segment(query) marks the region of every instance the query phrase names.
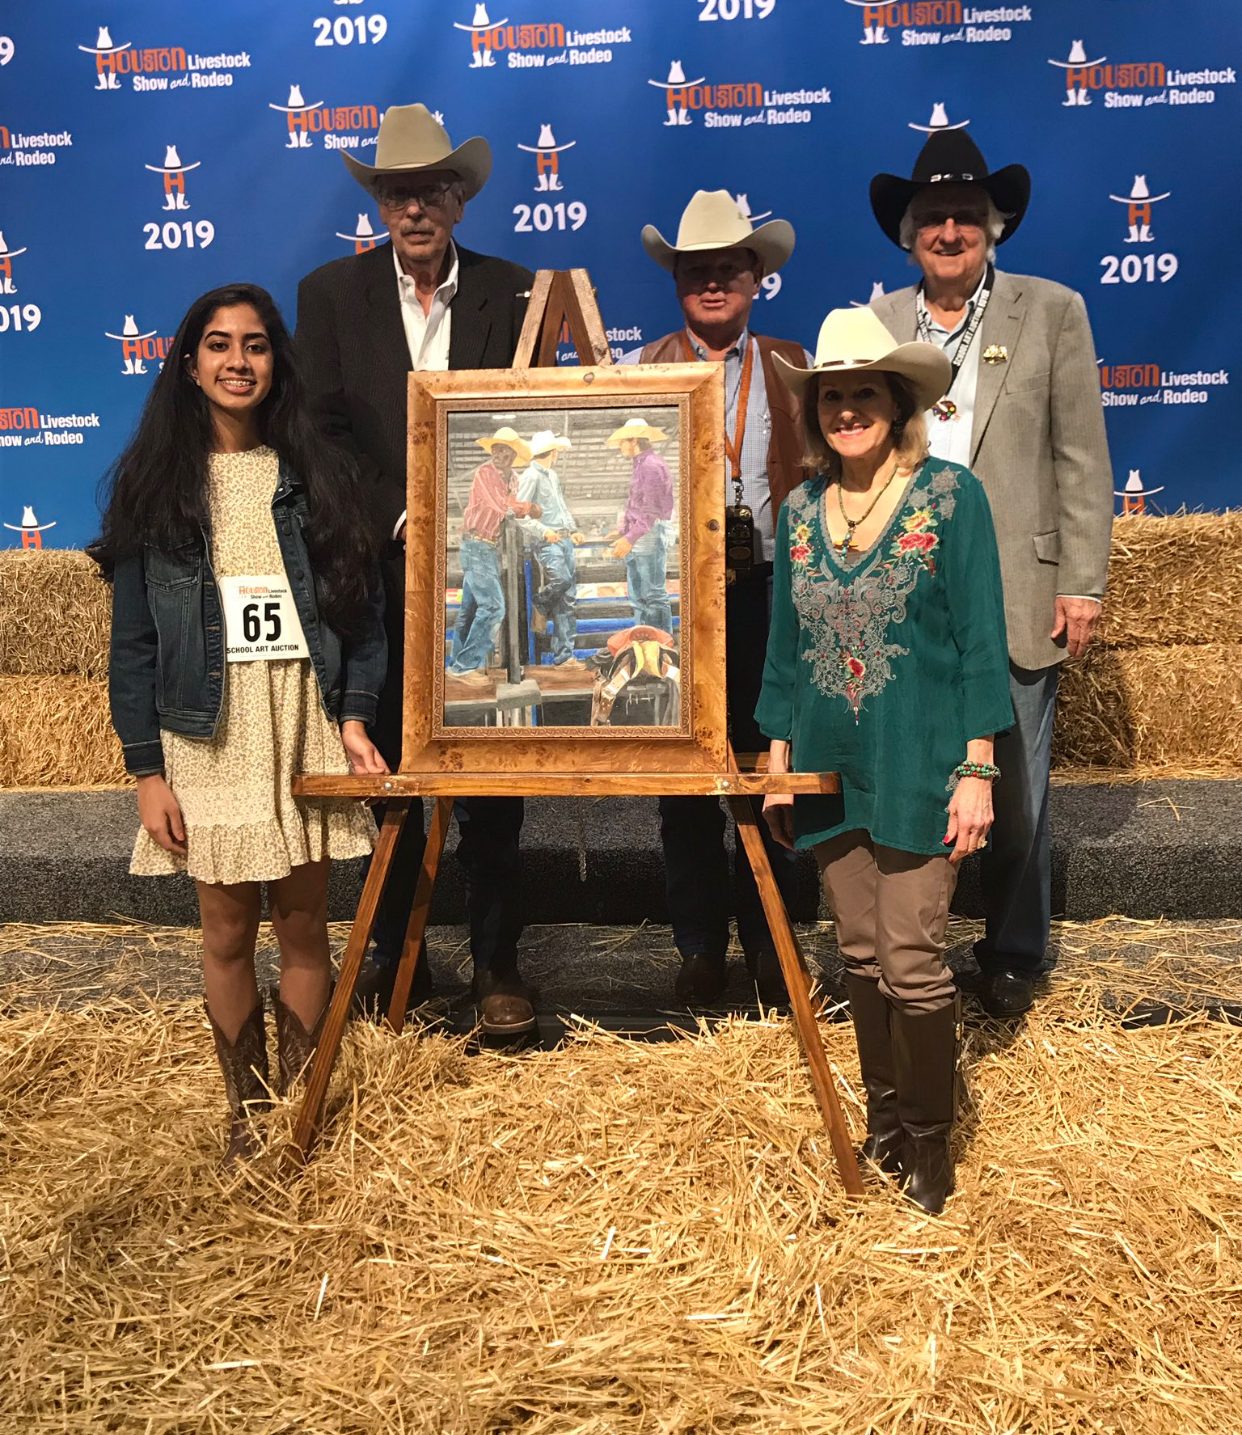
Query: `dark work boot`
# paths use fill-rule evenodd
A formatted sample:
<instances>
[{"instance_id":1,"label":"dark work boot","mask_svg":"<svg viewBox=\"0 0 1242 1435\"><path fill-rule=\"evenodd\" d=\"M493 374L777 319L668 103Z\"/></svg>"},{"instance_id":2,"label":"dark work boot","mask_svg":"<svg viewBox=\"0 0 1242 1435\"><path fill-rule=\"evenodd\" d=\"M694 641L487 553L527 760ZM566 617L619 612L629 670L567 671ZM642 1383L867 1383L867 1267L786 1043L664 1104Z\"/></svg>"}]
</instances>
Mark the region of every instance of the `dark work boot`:
<instances>
[{"instance_id":1,"label":"dark work boot","mask_svg":"<svg viewBox=\"0 0 1242 1435\"><path fill-rule=\"evenodd\" d=\"M890 1028L890 1003L880 991L877 982L847 971L844 977L859 1056L862 1080L867 1099L867 1136L861 1148L863 1157L890 1175L900 1175L905 1133L899 1116Z\"/></svg>"},{"instance_id":2,"label":"dark work boot","mask_svg":"<svg viewBox=\"0 0 1242 1435\"><path fill-rule=\"evenodd\" d=\"M271 1106L263 1004L261 1000L243 1024L234 1042L229 1042L208 1011L217 1055L224 1078L230 1114L229 1140L223 1163L226 1168L255 1154L259 1141L252 1122L254 1117Z\"/></svg>"},{"instance_id":3,"label":"dark work boot","mask_svg":"<svg viewBox=\"0 0 1242 1435\"><path fill-rule=\"evenodd\" d=\"M906 1135L901 1164L905 1194L928 1213L939 1214L955 1183L950 1145L956 1107L958 1058L961 1024L961 998L956 994L951 1002L931 1013L912 1011L898 1002L891 1005L891 1028L898 1111Z\"/></svg>"}]
</instances>

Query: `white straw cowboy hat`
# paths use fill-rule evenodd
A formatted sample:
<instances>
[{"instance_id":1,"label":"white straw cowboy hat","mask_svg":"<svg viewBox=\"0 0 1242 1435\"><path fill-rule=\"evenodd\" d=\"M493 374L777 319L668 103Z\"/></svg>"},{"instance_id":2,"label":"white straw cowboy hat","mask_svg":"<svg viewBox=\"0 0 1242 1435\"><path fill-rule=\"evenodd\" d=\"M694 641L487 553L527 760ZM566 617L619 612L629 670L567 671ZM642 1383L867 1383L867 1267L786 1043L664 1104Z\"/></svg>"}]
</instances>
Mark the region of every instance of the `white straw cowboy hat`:
<instances>
[{"instance_id":1,"label":"white straw cowboy hat","mask_svg":"<svg viewBox=\"0 0 1242 1435\"><path fill-rule=\"evenodd\" d=\"M649 256L667 270L672 271L678 255L744 246L754 250L762 262L765 274L775 273L789 259L795 244L794 229L787 221L776 219L755 228L732 194L725 190L701 191L695 193L682 215L675 244L669 244L653 225L645 225L641 233L642 243Z\"/></svg>"},{"instance_id":2,"label":"white straw cowboy hat","mask_svg":"<svg viewBox=\"0 0 1242 1435\"><path fill-rule=\"evenodd\" d=\"M490 454L495 445L506 445L515 452L517 463L528 464L533 456L530 446L510 427L503 426L489 437L482 437L476 440L477 444L487 450Z\"/></svg>"},{"instance_id":3,"label":"white straw cowboy hat","mask_svg":"<svg viewBox=\"0 0 1242 1435\"><path fill-rule=\"evenodd\" d=\"M415 174L421 171L452 172L463 182L466 200L477 194L489 177L492 166L491 149L484 137L475 136L454 148L446 130L422 103L389 107L385 112L378 131L374 167L366 164L343 151L342 157L352 176L369 192L374 193L377 185L385 179Z\"/></svg>"},{"instance_id":4,"label":"white straw cowboy hat","mask_svg":"<svg viewBox=\"0 0 1242 1435\"><path fill-rule=\"evenodd\" d=\"M530 441L529 447L532 455L536 457L554 451L562 451L572 449L572 444L568 437L554 434L551 430L536 431Z\"/></svg>"},{"instance_id":5,"label":"white straw cowboy hat","mask_svg":"<svg viewBox=\"0 0 1242 1435\"><path fill-rule=\"evenodd\" d=\"M794 393L802 397L823 376L862 370L901 374L914 388L918 408L925 411L947 393L953 376L950 361L938 346L923 342L898 343L870 307L834 309L827 315L820 328L813 366L809 370L794 366L777 354L773 355L779 379Z\"/></svg>"},{"instance_id":6,"label":"white straw cowboy hat","mask_svg":"<svg viewBox=\"0 0 1242 1435\"><path fill-rule=\"evenodd\" d=\"M665 440L667 436L663 430L651 426L643 418L630 418L620 427L613 432L606 441L606 446L617 447L624 439L646 439L653 442Z\"/></svg>"}]
</instances>

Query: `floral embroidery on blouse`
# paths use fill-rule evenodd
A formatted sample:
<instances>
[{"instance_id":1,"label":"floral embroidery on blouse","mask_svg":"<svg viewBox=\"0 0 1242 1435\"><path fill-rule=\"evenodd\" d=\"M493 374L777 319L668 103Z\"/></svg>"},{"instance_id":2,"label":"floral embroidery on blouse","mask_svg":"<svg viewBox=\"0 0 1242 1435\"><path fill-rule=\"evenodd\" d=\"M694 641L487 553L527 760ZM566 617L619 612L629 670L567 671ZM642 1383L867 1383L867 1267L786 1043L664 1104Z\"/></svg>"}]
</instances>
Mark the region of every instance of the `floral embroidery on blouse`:
<instances>
[{"instance_id":1,"label":"floral embroidery on blouse","mask_svg":"<svg viewBox=\"0 0 1242 1435\"><path fill-rule=\"evenodd\" d=\"M957 478L951 469L943 468L918 480L907 497L907 510L884 556L875 555L876 561L848 582L842 582L823 558L812 563L811 520L822 497L822 484L805 485L789 498L793 597L801 623L811 641L801 657L811 666L811 681L826 696L843 696L858 722L864 699L881 692L893 676L892 661L909 650L891 639L890 628L905 621L907 602L922 573L935 575L940 524L951 516L956 503Z\"/></svg>"}]
</instances>

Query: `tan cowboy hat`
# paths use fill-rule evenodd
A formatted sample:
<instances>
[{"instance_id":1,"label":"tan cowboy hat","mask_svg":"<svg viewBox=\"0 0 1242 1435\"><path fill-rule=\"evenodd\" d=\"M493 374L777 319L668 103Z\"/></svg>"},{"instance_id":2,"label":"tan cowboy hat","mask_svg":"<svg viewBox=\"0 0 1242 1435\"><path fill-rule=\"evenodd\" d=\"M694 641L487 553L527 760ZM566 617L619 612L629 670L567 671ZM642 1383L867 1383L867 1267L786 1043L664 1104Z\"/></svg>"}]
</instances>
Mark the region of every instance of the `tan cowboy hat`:
<instances>
[{"instance_id":1,"label":"tan cowboy hat","mask_svg":"<svg viewBox=\"0 0 1242 1435\"><path fill-rule=\"evenodd\" d=\"M624 439L646 439L653 442L665 440L667 436L663 430L651 426L642 418L630 418L620 427L613 432L606 441L606 446L615 447Z\"/></svg>"},{"instance_id":2,"label":"tan cowboy hat","mask_svg":"<svg viewBox=\"0 0 1242 1435\"><path fill-rule=\"evenodd\" d=\"M476 135L454 148L446 130L422 103L392 107L385 111L378 131L374 166L367 165L346 152L341 155L352 176L369 192L374 193L377 184L387 178L425 171L452 172L463 182L466 200L477 194L490 175L492 164L491 150L486 140Z\"/></svg>"},{"instance_id":3,"label":"tan cowboy hat","mask_svg":"<svg viewBox=\"0 0 1242 1435\"><path fill-rule=\"evenodd\" d=\"M946 393L953 378L950 361L937 345L918 341L899 344L870 307L853 307L831 310L820 327L813 366L809 369L797 367L777 354L773 355L779 379L794 393L801 396L824 375L871 369L901 375L913 385L919 410L928 409Z\"/></svg>"},{"instance_id":4,"label":"tan cowboy hat","mask_svg":"<svg viewBox=\"0 0 1242 1435\"><path fill-rule=\"evenodd\" d=\"M542 430L534 433L530 441L530 451L535 458L554 451L562 451L572 449L572 444L568 437L554 434L551 430Z\"/></svg>"},{"instance_id":5,"label":"tan cowboy hat","mask_svg":"<svg viewBox=\"0 0 1242 1435\"><path fill-rule=\"evenodd\" d=\"M776 219L755 228L728 190L699 191L695 194L681 215L676 244L669 244L653 225L645 225L641 233L642 243L649 256L667 270L673 271L678 254L708 251L743 246L754 250L762 261L765 274L775 273L789 259L795 244L794 229L787 221Z\"/></svg>"},{"instance_id":6,"label":"tan cowboy hat","mask_svg":"<svg viewBox=\"0 0 1242 1435\"><path fill-rule=\"evenodd\" d=\"M481 437L475 441L490 453L494 445L503 444L513 449L516 455L516 462L527 465L532 459L532 449L511 427L503 426L489 437Z\"/></svg>"}]
</instances>

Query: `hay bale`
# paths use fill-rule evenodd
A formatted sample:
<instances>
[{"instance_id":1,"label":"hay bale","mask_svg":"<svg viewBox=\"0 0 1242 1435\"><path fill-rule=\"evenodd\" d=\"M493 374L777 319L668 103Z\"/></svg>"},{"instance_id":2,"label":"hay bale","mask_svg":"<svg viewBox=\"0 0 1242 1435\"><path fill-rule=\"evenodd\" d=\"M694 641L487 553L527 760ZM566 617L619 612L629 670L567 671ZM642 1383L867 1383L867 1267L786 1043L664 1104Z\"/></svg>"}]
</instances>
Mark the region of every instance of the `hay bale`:
<instances>
[{"instance_id":1,"label":"hay bale","mask_svg":"<svg viewBox=\"0 0 1242 1435\"><path fill-rule=\"evenodd\" d=\"M1167 517L1130 516L1118 518L1114 523L1107 593L1099 641L1116 648L1152 644L1242 643L1242 514L1241 510L1220 514L1180 514Z\"/></svg>"},{"instance_id":2,"label":"hay bale","mask_svg":"<svg viewBox=\"0 0 1242 1435\"><path fill-rule=\"evenodd\" d=\"M101 580L97 566L81 552L73 550L0 551L0 674L49 675L63 673L99 678L107 675L112 588Z\"/></svg>"},{"instance_id":3,"label":"hay bale","mask_svg":"<svg viewBox=\"0 0 1242 1435\"><path fill-rule=\"evenodd\" d=\"M0 788L117 784L126 781L120 745L111 726L106 681L73 675L28 676L0 676Z\"/></svg>"},{"instance_id":4,"label":"hay bale","mask_svg":"<svg viewBox=\"0 0 1242 1435\"><path fill-rule=\"evenodd\" d=\"M959 1431L1040 1435L1132 1429L1155 1435L1242 1430L1237 1171L1242 1168L1242 1044L1227 1026L1203 1020L1126 1032L1067 982L1062 1001L1041 1003L1020 1030L969 1029L958 1191L942 1219L927 1218L878 1181L864 1202L844 1201L789 1024L740 1022L654 1048L590 1031L553 1054L466 1056L460 1042L355 1027L348 1037L324 1146L296 1180L278 1172L294 1109L285 1103L272 1118L273 1148L232 1183L218 1176L224 1105L202 1011L193 1004L19 1012L0 1021L0 1207L5 1213L0 1425L6 1430L347 1431L633 1435L649 1432ZM862 1108L850 1030L823 1028L857 1136Z\"/></svg>"},{"instance_id":5,"label":"hay bale","mask_svg":"<svg viewBox=\"0 0 1242 1435\"><path fill-rule=\"evenodd\" d=\"M1083 659L1066 663L1062 671L1055 726L1053 760L1057 766L1095 766L1126 770L1135 766L1236 767L1242 763L1242 643L1188 646L1149 646L1125 649L1092 648Z\"/></svg>"}]
</instances>

